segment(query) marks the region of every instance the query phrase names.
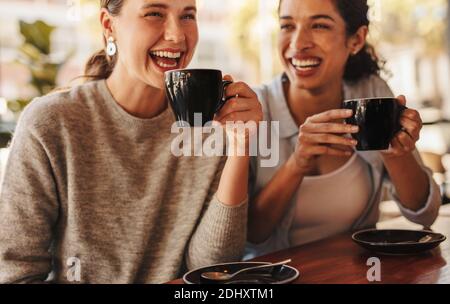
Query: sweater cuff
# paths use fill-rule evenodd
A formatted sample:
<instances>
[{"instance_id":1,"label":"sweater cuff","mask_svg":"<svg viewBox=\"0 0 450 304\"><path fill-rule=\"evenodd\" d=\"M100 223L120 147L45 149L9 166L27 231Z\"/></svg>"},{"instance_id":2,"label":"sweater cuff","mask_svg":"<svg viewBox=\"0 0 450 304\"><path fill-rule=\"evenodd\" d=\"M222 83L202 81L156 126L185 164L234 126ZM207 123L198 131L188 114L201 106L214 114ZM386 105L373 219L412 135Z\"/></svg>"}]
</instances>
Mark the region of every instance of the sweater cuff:
<instances>
[{"instance_id":1,"label":"sweater cuff","mask_svg":"<svg viewBox=\"0 0 450 304\"><path fill-rule=\"evenodd\" d=\"M238 209L243 207L248 204L248 196L240 203L236 205L232 205L226 204L220 201L217 196L217 193L216 193L213 198L212 203L218 203L222 207L226 209Z\"/></svg>"},{"instance_id":2,"label":"sweater cuff","mask_svg":"<svg viewBox=\"0 0 450 304\"><path fill-rule=\"evenodd\" d=\"M245 241L246 235L247 218L248 208L248 198L239 204L230 206L225 204L218 200L217 195L214 195L207 213L205 219L207 222L205 227L209 227L211 237L212 235L215 243L220 244L239 239L237 236L243 235L242 239ZM240 248L240 245L236 246Z\"/></svg>"}]
</instances>

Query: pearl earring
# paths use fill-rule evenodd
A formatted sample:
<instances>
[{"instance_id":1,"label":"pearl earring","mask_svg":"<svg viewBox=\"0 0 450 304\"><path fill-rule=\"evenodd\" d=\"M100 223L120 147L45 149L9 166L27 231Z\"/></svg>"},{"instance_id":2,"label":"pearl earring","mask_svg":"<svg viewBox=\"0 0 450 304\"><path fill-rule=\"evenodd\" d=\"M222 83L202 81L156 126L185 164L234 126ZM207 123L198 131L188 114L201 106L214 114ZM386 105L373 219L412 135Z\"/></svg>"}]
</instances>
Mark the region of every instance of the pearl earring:
<instances>
[{"instance_id":1,"label":"pearl earring","mask_svg":"<svg viewBox=\"0 0 450 304\"><path fill-rule=\"evenodd\" d=\"M107 55L112 57L113 56L116 54L117 50L116 44L114 43L114 39L113 37L109 37L108 40L106 50Z\"/></svg>"}]
</instances>

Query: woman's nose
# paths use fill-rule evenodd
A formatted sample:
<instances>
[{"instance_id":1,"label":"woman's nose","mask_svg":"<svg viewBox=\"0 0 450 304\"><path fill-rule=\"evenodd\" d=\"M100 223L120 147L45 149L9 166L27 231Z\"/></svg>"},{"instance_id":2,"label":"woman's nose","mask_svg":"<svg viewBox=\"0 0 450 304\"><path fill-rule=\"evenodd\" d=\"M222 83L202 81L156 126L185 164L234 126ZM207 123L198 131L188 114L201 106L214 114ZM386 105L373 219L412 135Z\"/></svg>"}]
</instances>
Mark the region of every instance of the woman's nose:
<instances>
[{"instance_id":1,"label":"woman's nose","mask_svg":"<svg viewBox=\"0 0 450 304\"><path fill-rule=\"evenodd\" d=\"M164 37L166 41L171 41L175 43L183 42L186 39L185 34L182 27L180 23L177 19L173 18L169 18L166 23Z\"/></svg>"},{"instance_id":2,"label":"woman's nose","mask_svg":"<svg viewBox=\"0 0 450 304\"><path fill-rule=\"evenodd\" d=\"M290 47L293 49L299 50L299 51L307 49L312 48L314 44L312 38L310 31L307 28L303 27L298 27L297 31L296 32L292 37L291 44L290 42Z\"/></svg>"}]
</instances>

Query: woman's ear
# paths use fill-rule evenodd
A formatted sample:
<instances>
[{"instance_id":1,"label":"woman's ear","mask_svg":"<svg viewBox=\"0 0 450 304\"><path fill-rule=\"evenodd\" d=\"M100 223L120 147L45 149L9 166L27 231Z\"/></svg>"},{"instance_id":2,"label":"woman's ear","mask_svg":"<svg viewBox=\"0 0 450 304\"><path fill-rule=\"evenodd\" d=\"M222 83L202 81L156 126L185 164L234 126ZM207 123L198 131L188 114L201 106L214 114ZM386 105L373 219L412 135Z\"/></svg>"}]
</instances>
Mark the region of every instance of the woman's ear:
<instances>
[{"instance_id":1,"label":"woman's ear","mask_svg":"<svg viewBox=\"0 0 450 304\"><path fill-rule=\"evenodd\" d=\"M355 55L365 46L368 33L368 27L366 26L361 26L356 33L349 38L348 45L351 55Z\"/></svg>"},{"instance_id":2,"label":"woman's ear","mask_svg":"<svg viewBox=\"0 0 450 304\"><path fill-rule=\"evenodd\" d=\"M111 36L112 36L113 32L113 22L112 17L106 8L102 8L100 12L100 21L105 38L106 39Z\"/></svg>"}]
</instances>

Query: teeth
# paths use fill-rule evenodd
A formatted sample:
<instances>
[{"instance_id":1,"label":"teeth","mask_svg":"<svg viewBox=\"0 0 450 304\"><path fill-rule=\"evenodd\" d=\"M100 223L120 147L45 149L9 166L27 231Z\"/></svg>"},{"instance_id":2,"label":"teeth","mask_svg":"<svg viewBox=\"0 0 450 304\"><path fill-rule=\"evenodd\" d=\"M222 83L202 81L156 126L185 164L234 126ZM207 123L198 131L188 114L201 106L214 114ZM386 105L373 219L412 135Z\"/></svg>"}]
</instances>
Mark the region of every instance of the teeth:
<instances>
[{"instance_id":1,"label":"teeth","mask_svg":"<svg viewBox=\"0 0 450 304\"><path fill-rule=\"evenodd\" d=\"M320 60L311 59L305 60L299 60L294 58L293 57L291 61L294 66L298 68L309 68L317 66L320 64Z\"/></svg>"},{"instance_id":2,"label":"teeth","mask_svg":"<svg viewBox=\"0 0 450 304\"><path fill-rule=\"evenodd\" d=\"M171 64L166 64L162 62L158 61L157 60L157 64L162 67L165 68L172 68L177 66L177 63Z\"/></svg>"},{"instance_id":3,"label":"teeth","mask_svg":"<svg viewBox=\"0 0 450 304\"><path fill-rule=\"evenodd\" d=\"M150 54L158 57L174 59L179 59L181 56L181 52L173 53L174 52L160 51L152 51Z\"/></svg>"}]
</instances>

